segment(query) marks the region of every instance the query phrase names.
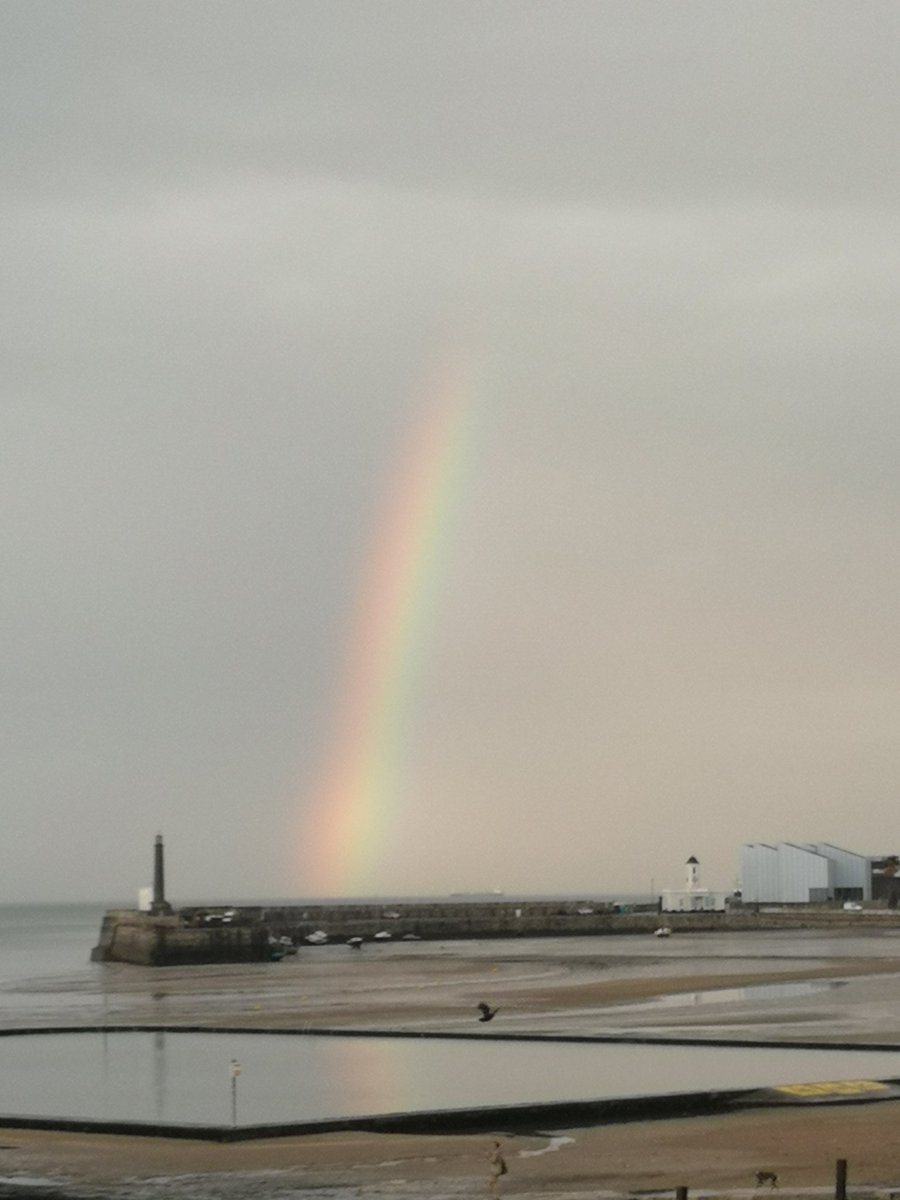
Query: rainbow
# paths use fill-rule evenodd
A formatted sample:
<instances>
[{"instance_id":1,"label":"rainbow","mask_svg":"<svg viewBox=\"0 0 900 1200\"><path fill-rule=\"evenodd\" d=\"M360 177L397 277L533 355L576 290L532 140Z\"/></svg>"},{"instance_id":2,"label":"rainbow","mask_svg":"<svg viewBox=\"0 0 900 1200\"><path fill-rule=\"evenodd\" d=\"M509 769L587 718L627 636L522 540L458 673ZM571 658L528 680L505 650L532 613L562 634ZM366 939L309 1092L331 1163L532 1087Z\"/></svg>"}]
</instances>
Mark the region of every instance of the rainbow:
<instances>
[{"instance_id":1,"label":"rainbow","mask_svg":"<svg viewBox=\"0 0 900 1200\"><path fill-rule=\"evenodd\" d=\"M424 665L427 634L433 628L447 546L469 442L474 404L467 373L460 367L442 373L425 404L390 483L363 572L330 752L313 796L311 814L301 835L304 876L301 886L304 894L320 896L354 895L367 887L366 868L377 858L399 813L405 741L410 729L412 705Z\"/></svg>"}]
</instances>

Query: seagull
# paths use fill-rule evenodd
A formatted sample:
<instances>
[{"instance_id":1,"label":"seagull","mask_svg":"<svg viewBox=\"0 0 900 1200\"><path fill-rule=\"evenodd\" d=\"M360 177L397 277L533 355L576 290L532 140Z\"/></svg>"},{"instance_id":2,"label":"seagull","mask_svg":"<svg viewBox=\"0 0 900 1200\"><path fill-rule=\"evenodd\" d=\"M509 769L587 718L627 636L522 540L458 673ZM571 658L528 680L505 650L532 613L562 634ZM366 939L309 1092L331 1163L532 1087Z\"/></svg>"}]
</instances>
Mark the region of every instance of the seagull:
<instances>
[{"instance_id":1,"label":"seagull","mask_svg":"<svg viewBox=\"0 0 900 1200\"><path fill-rule=\"evenodd\" d=\"M496 1008L491 1008L486 1002L480 1002L477 1006L482 1015L477 1019L481 1022L488 1022L494 1017L499 1010Z\"/></svg>"}]
</instances>

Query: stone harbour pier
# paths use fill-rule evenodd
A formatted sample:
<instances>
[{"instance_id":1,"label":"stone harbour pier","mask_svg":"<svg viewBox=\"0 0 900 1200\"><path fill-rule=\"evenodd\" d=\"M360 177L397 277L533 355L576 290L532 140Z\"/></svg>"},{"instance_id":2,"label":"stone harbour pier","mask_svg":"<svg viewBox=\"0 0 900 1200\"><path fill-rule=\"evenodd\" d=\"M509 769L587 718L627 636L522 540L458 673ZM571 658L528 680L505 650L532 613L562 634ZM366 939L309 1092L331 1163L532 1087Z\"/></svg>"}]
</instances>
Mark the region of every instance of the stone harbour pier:
<instances>
[{"instance_id":1,"label":"stone harbour pier","mask_svg":"<svg viewBox=\"0 0 900 1200\"><path fill-rule=\"evenodd\" d=\"M586 899L515 900L490 896L424 901L370 903L346 902L277 905L191 906L174 909L165 898L162 837L156 837L153 898L146 910L112 910L104 915L98 944L91 953L92 961L162 966L213 963L262 962L280 958L301 946L486 938L597 936L653 934L663 921L672 933L768 930L900 928L900 913L880 908L865 912L801 905L775 911L735 908L724 911L658 913L656 906L633 907Z\"/></svg>"}]
</instances>

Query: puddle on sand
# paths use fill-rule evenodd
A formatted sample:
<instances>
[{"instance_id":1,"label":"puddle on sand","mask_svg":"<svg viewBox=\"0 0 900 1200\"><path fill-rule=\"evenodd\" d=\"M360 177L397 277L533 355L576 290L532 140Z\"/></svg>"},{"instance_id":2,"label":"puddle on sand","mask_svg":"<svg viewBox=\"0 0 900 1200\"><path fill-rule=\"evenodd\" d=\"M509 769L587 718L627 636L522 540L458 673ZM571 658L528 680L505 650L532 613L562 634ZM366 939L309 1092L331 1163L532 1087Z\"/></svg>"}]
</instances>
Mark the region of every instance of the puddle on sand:
<instances>
[{"instance_id":1,"label":"puddle on sand","mask_svg":"<svg viewBox=\"0 0 900 1200\"><path fill-rule=\"evenodd\" d=\"M755 985L736 988L721 988L704 991L673 993L638 1002L615 1005L616 1010L638 1010L697 1006L706 1004L795 999L846 986L847 980L816 980Z\"/></svg>"}]
</instances>

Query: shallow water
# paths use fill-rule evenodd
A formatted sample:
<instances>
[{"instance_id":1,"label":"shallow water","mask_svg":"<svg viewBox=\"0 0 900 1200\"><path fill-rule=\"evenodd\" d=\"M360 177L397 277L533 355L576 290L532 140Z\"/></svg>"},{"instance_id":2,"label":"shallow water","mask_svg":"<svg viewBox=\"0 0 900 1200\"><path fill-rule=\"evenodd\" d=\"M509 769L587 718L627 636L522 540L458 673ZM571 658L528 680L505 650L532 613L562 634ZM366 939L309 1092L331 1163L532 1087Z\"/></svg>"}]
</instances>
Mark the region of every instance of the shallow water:
<instances>
[{"instance_id":1,"label":"shallow water","mask_svg":"<svg viewBox=\"0 0 900 1200\"><path fill-rule=\"evenodd\" d=\"M291 1035L253 1035L119 1032L0 1037L0 1114L185 1123L230 1124L235 1098L238 1124L306 1121L386 1113L608 1098L832 1080L891 1078L899 1073L898 1055L882 1052L514 1042L475 1040L314 1037ZM241 1067L233 1095L230 1064L237 1059Z\"/></svg>"},{"instance_id":2,"label":"shallow water","mask_svg":"<svg viewBox=\"0 0 900 1200\"><path fill-rule=\"evenodd\" d=\"M663 1008L679 1008L712 1004L746 1003L755 1001L792 1000L848 986L846 980L813 980L806 981L752 985L736 988L720 988L691 992L681 992L664 995L641 1001L624 1003L616 1006L618 1012L625 1010L647 1010Z\"/></svg>"},{"instance_id":3,"label":"shallow water","mask_svg":"<svg viewBox=\"0 0 900 1200\"><path fill-rule=\"evenodd\" d=\"M0 990L15 984L21 985L30 979L51 976L82 974L90 967L89 959L91 948L96 944L106 906L99 904L69 905L0 905Z\"/></svg>"}]
</instances>

